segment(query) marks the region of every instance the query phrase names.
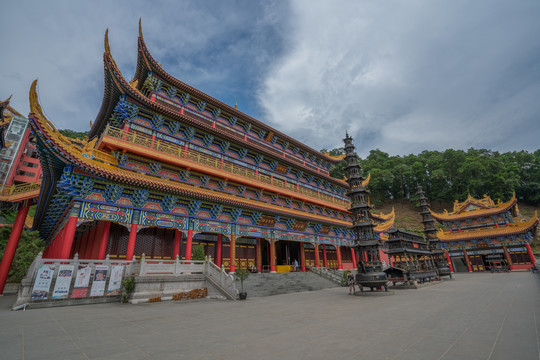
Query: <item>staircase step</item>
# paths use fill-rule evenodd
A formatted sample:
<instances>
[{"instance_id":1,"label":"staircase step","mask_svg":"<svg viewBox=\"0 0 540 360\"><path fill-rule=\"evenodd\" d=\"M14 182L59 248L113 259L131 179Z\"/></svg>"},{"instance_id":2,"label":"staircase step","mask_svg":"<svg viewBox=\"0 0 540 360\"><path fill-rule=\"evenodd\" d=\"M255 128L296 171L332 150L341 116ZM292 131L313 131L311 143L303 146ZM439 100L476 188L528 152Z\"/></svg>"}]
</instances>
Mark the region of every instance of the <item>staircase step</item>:
<instances>
[{"instance_id":1,"label":"staircase step","mask_svg":"<svg viewBox=\"0 0 540 360\"><path fill-rule=\"evenodd\" d=\"M297 292L318 290L341 286L333 282L314 273L308 272L304 273L298 272L299 273L251 274L244 282L244 289L248 294L249 297L258 297Z\"/></svg>"}]
</instances>

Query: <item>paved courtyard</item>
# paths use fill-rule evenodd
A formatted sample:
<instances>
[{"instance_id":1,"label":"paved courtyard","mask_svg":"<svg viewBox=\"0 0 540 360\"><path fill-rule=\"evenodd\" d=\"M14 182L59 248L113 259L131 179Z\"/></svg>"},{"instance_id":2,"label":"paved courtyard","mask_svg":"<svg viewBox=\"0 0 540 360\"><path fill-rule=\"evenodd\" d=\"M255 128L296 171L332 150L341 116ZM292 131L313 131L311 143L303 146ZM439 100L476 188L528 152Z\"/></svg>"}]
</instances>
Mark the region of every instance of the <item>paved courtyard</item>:
<instances>
[{"instance_id":1,"label":"paved courtyard","mask_svg":"<svg viewBox=\"0 0 540 360\"><path fill-rule=\"evenodd\" d=\"M18 359L326 359L430 359L513 359L526 360L539 359L540 275L529 272L458 274L451 280L416 290L395 290L393 296L371 297L348 296L346 288L342 288L249 299L245 301L204 300L133 305L109 304L15 311L9 311L14 296L0 297L0 358L5 360Z\"/></svg>"}]
</instances>

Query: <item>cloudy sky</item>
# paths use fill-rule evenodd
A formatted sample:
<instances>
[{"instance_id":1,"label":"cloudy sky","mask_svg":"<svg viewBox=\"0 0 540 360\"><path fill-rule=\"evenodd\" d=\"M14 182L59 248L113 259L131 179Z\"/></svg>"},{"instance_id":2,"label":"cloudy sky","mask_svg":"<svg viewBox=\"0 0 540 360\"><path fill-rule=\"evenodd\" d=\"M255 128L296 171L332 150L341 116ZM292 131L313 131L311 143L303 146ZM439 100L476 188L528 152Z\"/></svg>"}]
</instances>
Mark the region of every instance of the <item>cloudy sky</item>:
<instances>
[{"instance_id":1,"label":"cloudy sky","mask_svg":"<svg viewBox=\"0 0 540 360\"><path fill-rule=\"evenodd\" d=\"M0 62L0 101L13 94L12 105L23 114L29 114L28 92L32 79L39 79L40 102L49 119L59 128L87 130L99 111L103 93L103 36L108 27L111 51L125 78L131 79L136 65L138 19L142 18L145 41L154 58L173 76L233 106L237 100L240 110L317 149L341 147L345 131L354 137L358 152L363 157L376 148L394 155L416 154L424 150L484 148L500 151L535 150L540 147L540 1L536 0L421 0L394 1L368 0L228 1L39 1L7 0L2 3L2 54Z\"/></svg>"}]
</instances>

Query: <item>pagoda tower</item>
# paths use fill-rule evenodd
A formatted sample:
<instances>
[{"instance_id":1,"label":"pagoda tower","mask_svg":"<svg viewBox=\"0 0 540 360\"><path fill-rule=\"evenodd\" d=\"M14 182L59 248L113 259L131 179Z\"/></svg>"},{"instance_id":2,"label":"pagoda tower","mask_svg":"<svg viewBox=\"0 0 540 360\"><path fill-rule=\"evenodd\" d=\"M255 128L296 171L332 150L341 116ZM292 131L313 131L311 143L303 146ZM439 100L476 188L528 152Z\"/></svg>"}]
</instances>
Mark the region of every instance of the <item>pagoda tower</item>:
<instances>
[{"instance_id":1,"label":"pagoda tower","mask_svg":"<svg viewBox=\"0 0 540 360\"><path fill-rule=\"evenodd\" d=\"M371 207L369 203L369 192L364 186L366 179L363 177L361 168L358 163L352 138L347 134L344 140L345 146L344 148L346 153L345 158L346 163L345 170L347 173L347 181L349 188L347 195L350 199L351 205L350 210L352 221L352 228L355 238L356 257L359 256L358 267L358 273L355 279L362 290L363 285L372 289L384 286L386 290L387 275L383 270L379 251L381 244L379 236L375 236L373 220L370 211Z\"/></svg>"},{"instance_id":2,"label":"pagoda tower","mask_svg":"<svg viewBox=\"0 0 540 360\"><path fill-rule=\"evenodd\" d=\"M428 242L428 247L433 254L439 276L448 276L452 277L453 270L448 253L441 248L440 240L437 236L437 230L435 227L435 221L433 218L429 209L429 205L423 191L422 187L419 184L417 188L417 193L422 221L424 228L424 233L425 237Z\"/></svg>"}]
</instances>

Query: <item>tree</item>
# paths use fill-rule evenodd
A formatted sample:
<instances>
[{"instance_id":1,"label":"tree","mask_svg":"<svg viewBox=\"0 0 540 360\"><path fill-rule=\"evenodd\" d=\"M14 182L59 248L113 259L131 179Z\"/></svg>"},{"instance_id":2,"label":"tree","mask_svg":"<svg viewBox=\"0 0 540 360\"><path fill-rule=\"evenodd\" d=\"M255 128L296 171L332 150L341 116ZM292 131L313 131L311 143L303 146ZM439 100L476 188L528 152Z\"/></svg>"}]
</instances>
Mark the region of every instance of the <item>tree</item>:
<instances>
[{"instance_id":1,"label":"tree","mask_svg":"<svg viewBox=\"0 0 540 360\"><path fill-rule=\"evenodd\" d=\"M472 148L467 151L448 149L443 152L435 151L424 151L418 155L392 156L378 149L372 150L365 160L359 159L365 177L371 172L369 188L374 203L390 199L398 200L415 197L417 185L421 185L430 201L447 202L464 198L469 194L475 197L482 197L485 193L493 199L508 199L514 191L519 200L534 205L540 204L540 150L530 153L526 151L500 153L485 149L476 149ZM333 167L330 172L331 176L342 179L345 174L343 169L346 163L342 162ZM340 154L344 149L335 149L328 152L332 154Z\"/></svg>"},{"instance_id":2,"label":"tree","mask_svg":"<svg viewBox=\"0 0 540 360\"><path fill-rule=\"evenodd\" d=\"M88 135L88 131L85 131L79 132L68 129L63 129L58 131L65 136L70 138L84 140Z\"/></svg>"},{"instance_id":3,"label":"tree","mask_svg":"<svg viewBox=\"0 0 540 360\"><path fill-rule=\"evenodd\" d=\"M197 244L192 247L192 255L191 259L194 260L205 260L205 254L204 245L200 244Z\"/></svg>"},{"instance_id":4,"label":"tree","mask_svg":"<svg viewBox=\"0 0 540 360\"><path fill-rule=\"evenodd\" d=\"M9 272L7 281L18 283L24 278L29 267L38 254L44 250L44 243L39 237L37 231L33 231L23 230L17 248L11 268ZM11 231L11 227L4 226L0 228L0 254L3 256Z\"/></svg>"}]
</instances>

